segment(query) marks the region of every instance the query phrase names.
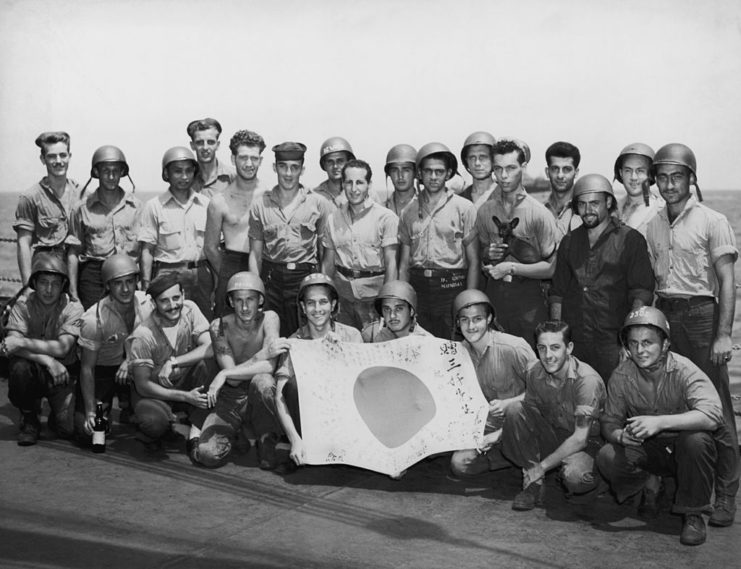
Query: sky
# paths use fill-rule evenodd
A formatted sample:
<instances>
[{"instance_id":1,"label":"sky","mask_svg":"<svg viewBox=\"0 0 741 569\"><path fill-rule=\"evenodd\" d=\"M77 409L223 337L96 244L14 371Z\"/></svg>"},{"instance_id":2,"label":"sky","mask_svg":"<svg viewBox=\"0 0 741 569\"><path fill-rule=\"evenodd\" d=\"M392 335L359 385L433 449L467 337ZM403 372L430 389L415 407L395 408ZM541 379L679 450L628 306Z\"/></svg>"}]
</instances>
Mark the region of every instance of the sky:
<instances>
[{"instance_id":1,"label":"sky","mask_svg":"<svg viewBox=\"0 0 741 569\"><path fill-rule=\"evenodd\" d=\"M321 141L335 134L349 139L357 156L370 162L376 172L376 186L384 183L382 169L386 151L397 143L443 142L457 155L467 134L479 130L526 140L533 152L530 175L543 174L545 148L557 139L572 142L582 150L581 174L598 172L612 178L613 163L621 148L637 140L657 148L668 142L683 142L695 150L698 162L698 183L702 189L741 189L735 165L741 154L741 5L738 0L573 0L556 2L548 0L281 0L116 0L0 0L0 171L4 176L0 191L24 191L44 174L33 139L44 130L66 130L72 138L70 174L83 184L88 179L91 155L98 146L114 143L126 153L138 191L164 191L159 162L167 147L187 144L186 124L195 118L216 117L224 127L219 159L229 161L228 140L236 130L246 128L261 133L268 145L260 176L273 182L271 145L291 139L308 145L305 182L310 187L324 178L317 162Z\"/></svg>"}]
</instances>

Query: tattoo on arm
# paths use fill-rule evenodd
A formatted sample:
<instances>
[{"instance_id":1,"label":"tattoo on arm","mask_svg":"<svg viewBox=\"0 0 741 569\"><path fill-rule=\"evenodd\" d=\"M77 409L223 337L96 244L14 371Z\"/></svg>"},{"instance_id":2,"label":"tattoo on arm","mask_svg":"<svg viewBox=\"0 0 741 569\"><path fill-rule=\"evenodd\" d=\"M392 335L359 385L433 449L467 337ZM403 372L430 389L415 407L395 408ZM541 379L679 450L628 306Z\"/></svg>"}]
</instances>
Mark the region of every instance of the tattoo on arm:
<instances>
[{"instance_id":1,"label":"tattoo on arm","mask_svg":"<svg viewBox=\"0 0 741 569\"><path fill-rule=\"evenodd\" d=\"M591 427L594 421L594 417L582 415L577 415L575 424L577 428L586 428Z\"/></svg>"}]
</instances>

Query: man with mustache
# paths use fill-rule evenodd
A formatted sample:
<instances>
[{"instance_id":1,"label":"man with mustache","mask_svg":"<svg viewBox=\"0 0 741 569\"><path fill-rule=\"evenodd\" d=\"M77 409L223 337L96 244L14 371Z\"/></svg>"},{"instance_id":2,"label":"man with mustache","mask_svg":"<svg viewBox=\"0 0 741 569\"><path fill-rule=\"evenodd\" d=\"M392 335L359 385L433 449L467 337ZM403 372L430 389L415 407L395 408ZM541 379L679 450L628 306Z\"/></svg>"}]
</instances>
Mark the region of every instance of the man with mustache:
<instances>
[{"instance_id":1,"label":"man with mustache","mask_svg":"<svg viewBox=\"0 0 741 569\"><path fill-rule=\"evenodd\" d=\"M206 391L214 375L205 360L213 355L209 330L209 324L194 302L185 299L179 274L170 272L157 276L146 290L156 306L154 312L134 330L129 343L129 356L136 392L134 396L134 411L137 418L139 431L137 438L150 450L158 450L162 447L163 441L171 432L171 425L175 420L174 411L183 410L187 412L191 425L186 450L189 457L197 444L201 426L208 413L208 397Z\"/></svg>"},{"instance_id":2,"label":"man with mustache","mask_svg":"<svg viewBox=\"0 0 741 569\"><path fill-rule=\"evenodd\" d=\"M651 304L653 297L654 277L645 240L639 232L625 225L612 215L616 205L611 183L605 177L598 174L589 174L579 178L574 187L573 206L584 223L564 237L559 246L550 297L550 319L567 321L573 330L574 355L594 368L606 383L619 361L620 349L618 341L618 333L626 316L631 309Z\"/></svg>"}]
</instances>

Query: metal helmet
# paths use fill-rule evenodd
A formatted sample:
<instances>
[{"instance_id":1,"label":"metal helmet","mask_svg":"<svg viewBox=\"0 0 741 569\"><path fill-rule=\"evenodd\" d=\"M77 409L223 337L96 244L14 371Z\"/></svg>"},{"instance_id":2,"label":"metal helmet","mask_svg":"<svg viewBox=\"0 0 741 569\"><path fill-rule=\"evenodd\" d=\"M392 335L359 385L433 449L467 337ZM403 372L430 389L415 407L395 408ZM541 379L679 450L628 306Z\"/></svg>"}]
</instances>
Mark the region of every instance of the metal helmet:
<instances>
[{"instance_id":1,"label":"metal helmet","mask_svg":"<svg viewBox=\"0 0 741 569\"><path fill-rule=\"evenodd\" d=\"M64 288L66 289L69 283L69 275L66 263L57 256L46 252L41 252L33 256L31 272L29 283L35 288L35 279L42 273L48 273L60 275L64 278Z\"/></svg>"},{"instance_id":2,"label":"metal helmet","mask_svg":"<svg viewBox=\"0 0 741 569\"><path fill-rule=\"evenodd\" d=\"M330 287L335 299L339 298L339 296L335 285L332 279L328 276L322 273L312 273L303 278L299 285L298 296L299 301L302 297L305 289L314 285L324 285Z\"/></svg>"},{"instance_id":3,"label":"metal helmet","mask_svg":"<svg viewBox=\"0 0 741 569\"><path fill-rule=\"evenodd\" d=\"M381 314L382 301L385 299L396 299L404 301L416 312L417 306L417 294L413 287L407 282L399 280L386 282L382 287L374 303L375 308L378 314Z\"/></svg>"},{"instance_id":4,"label":"metal helmet","mask_svg":"<svg viewBox=\"0 0 741 569\"><path fill-rule=\"evenodd\" d=\"M395 164L411 163L416 166L417 151L413 146L406 144L399 144L394 146L388 151L384 168L385 173L388 175L388 170L390 165Z\"/></svg>"},{"instance_id":5,"label":"metal helmet","mask_svg":"<svg viewBox=\"0 0 741 569\"><path fill-rule=\"evenodd\" d=\"M482 291L475 289L467 289L458 294L454 300L452 309L454 321L462 309L478 304L486 304L491 310L492 318L496 315L494 306L487 295Z\"/></svg>"},{"instance_id":6,"label":"metal helmet","mask_svg":"<svg viewBox=\"0 0 741 569\"><path fill-rule=\"evenodd\" d=\"M101 269L101 278L104 284L112 280L131 275L139 274L140 270L136 262L129 255L122 253L118 253L107 258L103 263Z\"/></svg>"},{"instance_id":7,"label":"metal helmet","mask_svg":"<svg viewBox=\"0 0 741 569\"><path fill-rule=\"evenodd\" d=\"M456 156L450 151L448 147L441 143L437 142L431 142L422 146L417 153L416 158L416 165L418 172L420 169L420 165L424 159L433 155L443 155L448 163L448 168L452 170L454 174L458 174L458 162Z\"/></svg>"},{"instance_id":8,"label":"metal helmet","mask_svg":"<svg viewBox=\"0 0 741 569\"><path fill-rule=\"evenodd\" d=\"M648 306L643 306L629 312L620 331L620 338L624 345L626 344L627 332L630 327L639 325L648 326L652 326L662 331L668 340L670 337L670 326L668 321L663 312L656 308Z\"/></svg>"},{"instance_id":9,"label":"metal helmet","mask_svg":"<svg viewBox=\"0 0 741 569\"><path fill-rule=\"evenodd\" d=\"M466 155L468 147L475 145L484 145L492 147L496 144L496 140L493 135L485 131L478 131L471 134L465 139L461 152L461 162L465 167L467 160Z\"/></svg>"},{"instance_id":10,"label":"metal helmet","mask_svg":"<svg viewBox=\"0 0 741 569\"><path fill-rule=\"evenodd\" d=\"M599 174L587 174L579 178L578 178L574 186L573 193L573 199L575 200L578 196L589 193L599 192L606 193L614 197L614 191L611 182L605 177Z\"/></svg>"},{"instance_id":11,"label":"metal helmet","mask_svg":"<svg viewBox=\"0 0 741 569\"><path fill-rule=\"evenodd\" d=\"M643 156L649 159L649 171L651 168L651 163L653 162L655 154L654 150L646 144L638 142L630 144L622 149L617 158L614 165L614 177L618 182L623 183L622 177L620 171L622 166L623 158L627 155L634 155ZM652 176L651 178L651 184L653 184Z\"/></svg>"},{"instance_id":12,"label":"metal helmet","mask_svg":"<svg viewBox=\"0 0 741 569\"><path fill-rule=\"evenodd\" d=\"M355 159L355 155L349 142L345 139L341 137L330 137L322 143L320 151L320 158L319 162L322 169L324 168L323 163L326 156L331 153L336 152L344 152L348 153L351 159Z\"/></svg>"},{"instance_id":13,"label":"metal helmet","mask_svg":"<svg viewBox=\"0 0 741 569\"><path fill-rule=\"evenodd\" d=\"M127 163L126 158L122 150L115 146L109 145L105 145L98 148L94 153L92 157L91 174L91 178L99 178L96 166L102 163L123 163L122 177L128 176L129 171L129 167Z\"/></svg>"},{"instance_id":14,"label":"metal helmet","mask_svg":"<svg viewBox=\"0 0 741 569\"><path fill-rule=\"evenodd\" d=\"M233 274L229 279L226 286L226 292L227 296L234 291L254 291L265 297L265 290L263 282L258 275L252 272L244 271Z\"/></svg>"},{"instance_id":15,"label":"metal helmet","mask_svg":"<svg viewBox=\"0 0 741 569\"><path fill-rule=\"evenodd\" d=\"M656 175L657 166L663 164L678 165L687 167L695 177L695 184L698 200L702 202L702 195L699 187L697 184L697 162L694 152L686 145L679 143L670 143L661 147L656 153L651 168L651 174L654 179Z\"/></svg>"},{"instance_id":16,"label":"metal helmet","mask_svg":"<svg viewBox=\"0 0 741 569\"><path fill-rule=\"evenodd\" d=\"M198 163L194 155L190 149L180 146L169 148L164 154L162 160L162 177L165 182L169 181L167 173L167 166L171 163L179 161L186 161L184 160L192 161L195 166L196 174L198 173L199 169Z\"/></svg>"}]
</instances>

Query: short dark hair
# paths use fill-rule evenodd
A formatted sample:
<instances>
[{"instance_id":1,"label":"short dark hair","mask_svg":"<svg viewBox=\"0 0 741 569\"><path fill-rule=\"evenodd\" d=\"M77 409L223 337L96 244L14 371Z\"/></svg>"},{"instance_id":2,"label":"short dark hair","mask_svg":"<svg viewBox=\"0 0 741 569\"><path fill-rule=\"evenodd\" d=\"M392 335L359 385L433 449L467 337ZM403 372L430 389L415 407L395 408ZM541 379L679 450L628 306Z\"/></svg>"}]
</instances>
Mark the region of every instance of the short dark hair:
<instances>
[{"instance_id":1,"label":"short dark hair","mask_svg":"<svg viewBox=\"0 0 741 569\"><path fill-rule=\"evenodd\" d=\"M46 152L46 146L61 142L67 146L68 153L70 149L70 138L69 134L63 131L52 131L50 132L43 132L35 139L35 143L41 150L42 157Z\"/></svg>"},{"instance_id":2,"label":"short dark hair","mask_svg":"<svg viewBox=\"0 0 741 569\"><path fill-rule=\"evenodd\" d=\"M257 133L249 130L239 130L234 134L230 140L229 147L231 151L232 155L236 155L240 146L257 147L259 148L259 152L262 153L266 147L263 137Z\"/></svg>"},{"instance_id":3,"label":"short dark hair","mask_svg":"<svg viewBox=\"0 0 741 569\"><path fill-rule=\"evenodd\" d=\"M207 130L212 128L216 129L219 136L222 132L222 128L220 124L216 119L210 118L205 118L192 121L188 124L187 128L187 132L188 136L192 139L196 131L200 131Z\"/></svg>"},{"instance_id":4,"label":"short dark hair","mask_svg":"<svg viewBox=\"0 0 741 569\"><path fill-rule=\"evenodd\" d=\"M573 160L573 164L575 168L579 167L581 157L578 147L568 142L563 141L559 141L550 145L546 151L545 156L547 165L550 165L550 160L552 157L565 158L570 158Z\"/></svg>"},{"instance_id":5,"label":"short dark hair","mask_svg":"<svg viewBox=\"0 0 741 569\"><path fill-rule=\"evenodd\" d=\"M366 172L365 178L366 182L370 183L372 176L372 170L369 164L363 160L355 159L351 159L343 166L341 177L344 182L345 178L345 173L348 168L355 168L364 169Z\"/></svg>"},{"instance_id":6,"label":"short dark hair","mask_svg":"<svg viewBox=\"0 0 741 569\"><path fill-rule=\"evenodd\" d=\"M497 155L502 155L517 152L519 165L523 165L526 161L525 154L523 148L513 140L509 139L503 139L496 142L492 149L492 158Z\"/></svg>"},{"instance_id":7,"label":"short dark hair","mask_svg":"<svg viewBox=\"0 0 741 569\"><path fill-rule=\"evenodd\" d=\"M571 327L565 321L557 320L542 321L537 325L534 331L534 340L536 345L541 334L548 333L561 333L564 341L566 345L572 341L572 336Z\"/></svg>"}]
</instances>

